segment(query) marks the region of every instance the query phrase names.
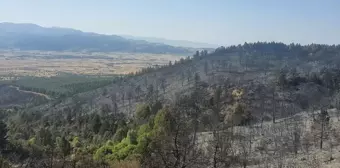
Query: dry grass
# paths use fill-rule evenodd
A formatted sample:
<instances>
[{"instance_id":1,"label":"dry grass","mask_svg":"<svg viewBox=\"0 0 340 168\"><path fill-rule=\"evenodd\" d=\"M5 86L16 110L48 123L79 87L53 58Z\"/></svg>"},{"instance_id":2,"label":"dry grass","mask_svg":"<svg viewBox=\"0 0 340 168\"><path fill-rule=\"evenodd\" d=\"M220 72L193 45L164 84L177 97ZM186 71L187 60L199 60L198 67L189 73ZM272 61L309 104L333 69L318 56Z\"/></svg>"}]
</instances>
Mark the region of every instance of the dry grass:
<instances>
[{"instance_id":1,"label":"dry grass","mask_svg":"<svg viewBox=\"0 0 340 168\"><path fill-rule=\"evenodd\" d=\"M45 77L54 76L61 72L91 75L101 75L124 74L136 71L144 67L158 64L159 65L166 64L170 61L178 60L182 56L159 54L115 53L97 53L75 52L53 52L31 51L0 51L0 76L34 76ZM72 56L72 58L60 58L60 56ZM48 59L43 57L51 57Z\"/></svg>"}]
</instances>

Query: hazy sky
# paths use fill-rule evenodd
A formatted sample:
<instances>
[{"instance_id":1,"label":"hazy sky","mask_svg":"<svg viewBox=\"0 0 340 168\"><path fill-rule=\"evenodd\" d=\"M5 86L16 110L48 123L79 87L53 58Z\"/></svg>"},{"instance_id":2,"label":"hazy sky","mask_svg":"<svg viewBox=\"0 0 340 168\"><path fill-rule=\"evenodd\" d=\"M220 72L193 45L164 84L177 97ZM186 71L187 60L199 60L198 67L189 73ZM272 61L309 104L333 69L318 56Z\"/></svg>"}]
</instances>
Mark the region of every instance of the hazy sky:
<instances>
[{"instance_id":1,"label":"hazy sky","mask_svg":"<svg viewBox=\"0 0 340 168\"><path fill-rule=\"evenodd\" d=\"M85 31L107 34L123 34L139 36L160 37L171 39L196 41L222 45L236 44L245 42L264 41L281 41L287 43L296 42L304 44L313 42L315 43L340 44L340 0L0 0L0 22L34 23L44 26L54 26L75 28Z\"/></svg>"}]
</instances>

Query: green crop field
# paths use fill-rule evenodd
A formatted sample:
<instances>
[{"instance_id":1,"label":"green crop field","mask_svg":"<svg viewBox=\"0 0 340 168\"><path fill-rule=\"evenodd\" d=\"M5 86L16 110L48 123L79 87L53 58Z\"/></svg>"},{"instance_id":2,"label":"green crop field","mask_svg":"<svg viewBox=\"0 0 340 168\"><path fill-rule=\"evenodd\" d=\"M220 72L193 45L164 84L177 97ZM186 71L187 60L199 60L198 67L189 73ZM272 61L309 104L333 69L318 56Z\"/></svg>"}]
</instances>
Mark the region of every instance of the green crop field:
<instances>
[{"instance_id":1,"label":"green crop field","mask_svg":"<svg viewBox=\"0 0 340 168\"><path fill-rule=\"evenodd\" d=\"M21 77L17 80L8 81L3 84L10 84L14 86L18 86L21 90L25 90L32 91L49 95L53 97L57 97L68 96L78 93L94 89L105 86L109 84L113 81L116 76L96 76L84 75L68 74L64 73L57 76L49 77Z\"/></svg>"}]
</instances>

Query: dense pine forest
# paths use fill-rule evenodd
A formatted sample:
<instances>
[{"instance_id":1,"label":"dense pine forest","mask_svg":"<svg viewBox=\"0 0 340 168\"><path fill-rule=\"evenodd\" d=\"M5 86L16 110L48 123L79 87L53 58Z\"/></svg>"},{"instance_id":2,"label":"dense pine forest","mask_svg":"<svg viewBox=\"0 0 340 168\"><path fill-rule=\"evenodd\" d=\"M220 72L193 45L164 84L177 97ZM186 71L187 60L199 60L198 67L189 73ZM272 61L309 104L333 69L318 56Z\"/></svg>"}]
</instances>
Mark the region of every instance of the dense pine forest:
<instances>
[{"instance_id":1,"label":"dense pine forest","mask_svg":"<svg viewBox=\"0 0 340 168\"><path fill-rule=\"evenodd\" d=\"M163 65L152 66L124 76L117 76L96 81L59 85L57 91L41 86L41 88L23 87L20 88L50 95L54 98L27 106L3 107L0 112L0 168L18 167L23 168L90 168L94 167L111 168L179 168L272 167L322 167L326 165L335 166L340 163L340 134L339 130L340 120L340 45L326 45L314 44L306 45L269 42L257 42L234 46L220 47L211 52L204 50L196 52L193 56ZM20 86L17 82L12 85Z\"/></svg>"}]
</instances>

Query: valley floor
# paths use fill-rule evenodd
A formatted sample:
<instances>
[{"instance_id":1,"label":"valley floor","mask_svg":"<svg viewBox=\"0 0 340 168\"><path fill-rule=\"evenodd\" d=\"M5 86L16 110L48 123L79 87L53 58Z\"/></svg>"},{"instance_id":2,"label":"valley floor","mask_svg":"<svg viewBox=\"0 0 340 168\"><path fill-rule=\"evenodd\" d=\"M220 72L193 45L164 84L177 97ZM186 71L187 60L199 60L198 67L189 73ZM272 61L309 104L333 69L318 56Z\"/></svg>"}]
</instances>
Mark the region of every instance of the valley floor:
<instances>
[{"instance_id":1,"label":"valley floor","mask_svg":"<svg viewBox=\"0 0 340 168\"><path fill-rule=\"evenodd\" d=\"M46 77L55 76L61 73L68 73L90 75L102 75L125 74L138 71L142 68L150 66L167 64L171 61L179 60L182 56L165 54L156 54L134 53L97 53L75 52L63 52L41 51L0 51L0 81L3 76L9 77L18 76L27 76Z\"/></svg>"}]
</instances>

